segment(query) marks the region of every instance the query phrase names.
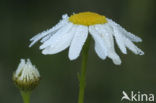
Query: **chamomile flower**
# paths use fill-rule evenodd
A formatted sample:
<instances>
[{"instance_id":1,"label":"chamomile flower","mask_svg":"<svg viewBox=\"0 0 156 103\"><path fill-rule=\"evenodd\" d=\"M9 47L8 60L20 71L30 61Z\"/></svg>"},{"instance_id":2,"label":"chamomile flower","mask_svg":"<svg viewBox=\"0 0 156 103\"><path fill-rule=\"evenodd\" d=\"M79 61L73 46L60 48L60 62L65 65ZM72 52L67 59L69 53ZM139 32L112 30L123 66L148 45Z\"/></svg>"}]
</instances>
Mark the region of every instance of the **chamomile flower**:
<instances>
[{"instance_id":1,"label":"chamomile flower","mask_svg":"<svg viewBox=\"0 0 156 103\"><path fill-rule=\"evenodd\" d=\"M31 59L27 59L27 61L26 61L23 59L21 59L21 61L17 69L14 73L13 76L13 80L17 86L18 87L22 90L26 91L30 91L34 89L38 84L40 79L40 75L39 72L35 66L33 66L30 60Z\"/></svg>"},{"instance_id":2,"label":"chamomile flower","mask_svg":"<svg viewBox=\"0 0 156 103\"><path fill-rule=\"evenodd\" d=\"M70 17L66 14L62 16L62 20L56 25L50 29L39 34L30 39L31 43L29 47L30 47L40 40L42 44L39 49L41 49L43 54L47 55L48 54L55 54L60 52L64 50L69 47L69 53L68 55L70 60L74 60L78 58L88 36L89 35L91 35L95 42L95 50L99 58L103 59L109 58L117 65L121 64L121 62L120 58L116 52L114 46L114 38L116 42L122 53L127 54L127 50L126 48L130 49L133 53L140 55L144 55L144 52L136 46L133 42L139 42L143 41L137 36L127 31L118 24L112 20L102 15L96 13L90 12L82 12L80 13L71 15Z\"/></svg>"}]
</instances>

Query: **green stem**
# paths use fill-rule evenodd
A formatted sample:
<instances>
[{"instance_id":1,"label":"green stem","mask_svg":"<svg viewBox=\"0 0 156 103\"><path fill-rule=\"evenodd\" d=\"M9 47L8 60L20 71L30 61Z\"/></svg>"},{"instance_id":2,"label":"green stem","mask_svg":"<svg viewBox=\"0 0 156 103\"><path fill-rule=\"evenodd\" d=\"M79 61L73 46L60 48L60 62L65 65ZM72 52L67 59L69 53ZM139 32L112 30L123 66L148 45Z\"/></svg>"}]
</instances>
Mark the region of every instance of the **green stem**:
<instances>
[{"instance_id":1,"label":"green stem","mask_svg":"<svg viewBox=\"0 0 156 103\"><path fill-rule=\"evenodd\" d=\"M30 91L21 91L21 93L23 100L24 103L30 103L30 93L31 95Z\"/></svg>"},{"instance_id":2,"label":"green stem","mask_svg":"<svg viewBox=\"0 0 156 103\"><path fill-rule=\"evenodd\" d=\"M83 48L82 53L82 62L81 71L81 75L79 75L79 78L78 78L80 82L79 87L79 94L78 103L83 103L84 101L84 95L86 83L85 79L86 75L86 71L87 65L88 54L90 43L91 38L92 37L88 36L87 40Z\"/></svg>"}]
</instances>

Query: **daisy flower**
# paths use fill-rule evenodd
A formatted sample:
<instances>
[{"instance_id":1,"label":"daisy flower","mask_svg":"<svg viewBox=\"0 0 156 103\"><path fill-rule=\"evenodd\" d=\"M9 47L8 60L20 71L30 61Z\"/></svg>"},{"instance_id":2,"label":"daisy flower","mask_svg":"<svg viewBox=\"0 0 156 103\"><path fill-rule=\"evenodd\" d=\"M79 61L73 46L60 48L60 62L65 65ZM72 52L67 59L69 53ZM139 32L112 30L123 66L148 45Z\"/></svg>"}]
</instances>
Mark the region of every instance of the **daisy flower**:
<instances>
[{"instance_id":1,"label":"daisy flower","mask_svg":"<svg viewBox=\"0 0 156 103\"><path fill-rule=\"evenodd\" d=\"M92 12L82 12L80 13L74 14L70 16L70 17L66 14L62 16L62 20L60 20L60 22L50 29L42 32L30 39L31 43L29 47L30 47L40 40L42 44L39 49L41 49L43 54L47 55L48 54L55 54L60 52L64 50L69 47L69 53L68 55L70 60L74 60L78 58L88 36L89 35L91 35L95 42L95 52L97 53L98 57L104 60L108 57L109 58L117 65L121 64L121 60L117 53L116 52L114 46L114 38L119 48L123 54L127 54L127 50L126 48L130 49L133 53L139 55L143 55L144 53L143 51L136 46L133 42L139 42L143 41L137 36L127 31L118 24L112 20L102 15Z\"/></svg>"}]
</instances>

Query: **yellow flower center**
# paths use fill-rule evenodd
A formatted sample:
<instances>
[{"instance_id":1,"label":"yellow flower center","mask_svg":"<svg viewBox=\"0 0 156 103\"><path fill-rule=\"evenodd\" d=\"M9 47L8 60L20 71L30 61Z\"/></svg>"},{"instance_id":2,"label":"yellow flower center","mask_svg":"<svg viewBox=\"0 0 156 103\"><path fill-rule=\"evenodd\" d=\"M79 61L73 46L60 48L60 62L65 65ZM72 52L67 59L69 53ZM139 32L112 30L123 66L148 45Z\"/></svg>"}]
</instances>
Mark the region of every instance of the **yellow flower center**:
<instances>
[{"instance_id":1,"label":"yellow flower center","mask_svg":"<svg viewBox=\"0 0 156 103\"><path fill-rule=\"evenodd\" d=\"M69 21L75 24L83 25L88 26L96 24L102 24L107 23L106 17L102 15L92 12L82 12L80 13L71 15L69 18Z\"/></svg>"}]
</instances>

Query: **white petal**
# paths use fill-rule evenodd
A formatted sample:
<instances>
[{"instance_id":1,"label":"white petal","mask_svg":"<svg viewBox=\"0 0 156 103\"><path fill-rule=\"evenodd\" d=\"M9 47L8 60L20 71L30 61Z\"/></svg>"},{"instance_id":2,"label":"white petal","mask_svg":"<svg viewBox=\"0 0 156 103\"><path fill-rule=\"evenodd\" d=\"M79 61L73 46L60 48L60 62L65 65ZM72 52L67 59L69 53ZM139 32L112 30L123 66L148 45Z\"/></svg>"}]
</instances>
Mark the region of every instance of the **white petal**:
<instances>
[{"instance_id":1,"label":"white petal","mask_svg":"<svg viewBox=\"0 0 156 103\"><path fill-rule=\"evenodd\" d=\"M118 65L122 64L121 63L120 57L116 54L114 46L114 41L112 33L113 33L112 30L112 28L108 25L110 24L106 24L102 25L95 25L96 30L100 33L102 38L104 42L107 46L106 45L108 52L108 57L112 59L114 63L114 64Z\"/></svg>"},{"instance_id":2,"label":"white petal","mask_svg":"<svg viewBox=\"0 0 156 103\"><path fill-rule=\"evenodd\" d=\"M22 59L20 60L20 64L19 64L17 69L15 73L16 77L18 76L18 73L19 75L25 65L25 61L26 60Z\"/></svg>"},{"instance_id":3,"label":"white petal","mask_svg":"<svg viewBox=\"0 0 156 103\"><path fill-rule=\"evenodd\" d=\"M128 48L134 53L140 55L144 55L144 52L136 46L132 43L134 42L132 42L128 39L126 37L125 42L125 44L127 47Z\"/></svg>"},{"instance_id":4,"label":"white petal","mask_svg":"<svg viewBox=\"0 0 156 103\"><path fill-rule=\"evenodd\" d=\"M122 34L123 35L130 39L131 41L136 42L142 42L142 39L139 37L129 32L122 27L118 24L112 20L107 18L108 21L112 26L113 24L116 28L120 29L119 30Z\"/></svg>"},{"instance_id":5,"label":"white petal","mask_svg":"<svg viewBox=\"0 0 156 103\"><path fill-rule=\"evenodd\" d=\"M32 46L39 40L43 37L50 34L50 35L54 34L54 33L68 22L68 16L67 15L63 15L62 18L64 19L60 21L60 22L50 29L42 32L38 34L29 40L32 41L30 45L28 46L31 47Z\"/></svg>"},{"instance_id":6,"label":"white petal","mask_svg":"<svg viewBox=\"0 0 156 103\"><path fill-rule=\"evenodd\" d=\"M40 49L43 49L49 46L53 46L51 45L55 46L55 42L56 44L59 40L60 42L60 39L62 39L64 35L65 34L72 28L73 24L71 23L67 23L67 25L66 25L62 28L57 31L54 35L49 38L51 39L49 39L43 43L40 47Z\"/></svg>"},{"instance_id":7,"label":"white petal","mask_svg":"<svg viewBox=\"0 0 156 103\"><path fill-rule=\"evenodd\" d=\"M126 45L125 47L124 38L125 38L122 34L120 30L118 28L117 24L115 24L112 20L108 19L108 23L111 27L112 26L114 33L113 34L115 38L116 42L122 53L127 54Z\"/></svg>"},{"instance_id":8,"label":"white petal","mask_svg":"<svg viewBox=\"0 0 156 103\"><path fill-rule=\"evenodd\" d=\"M94 26L89 26L89 31L93 38L95 42L95 50L97 54L101 59L105 59L107 55L107 51L106 44L105 44L100 36L100 35L96 30ZM101 51L101 52L100 53L100 51ZM103 53L103 54L102 55L102 53Z\"/></svg>"},{"instance_id":9,"label":"white petal","mask_svg":"<svg viewBox=\"0 0 156 103\"><path fill-rule=\"evenodd\" d=\"M108 56L110 56L108 57L112 59L114 64L119 65L121 64L121 60L119 56L114 52L111 51Z\"/></svg>"},{"instance_id":10,"label":"white petal","mask_svg":"<svg viewBox=\"0 0 156 103\"><path fill-rule=\"evenodd\" d=\"M43 43L48 40L50 39L50 37L54 34L49 34L47 35L40 40L41 43Z\"/></svg>"},{"instance_id":11,"label":"white petal","mask_svg":"<svg viewBox=\"0 0 156 103\"><path fill-rule=\"evenodd\" d=\"M69 50L69 54L68 55L70 60L74 60L75 59L79 56L83 46L87 38L88 34L88 27L86 26L79 25L77 28L76 32L70 46Z\"/></svg>"},{"instance_id":12,"label":"white petal","mask_svg":"<svg viewBox=\"0 0 156 103\"><path fill-rule=\"evenodd\" d=\"M64 34L63 33L62 37L58 38L60 39L55 42L54 41L54 46L53 44L45 48L42 52L44 54L55 54L62 51L68 47L69 47L69 46L71 43L73 37L75 33L75 31L77 27L77 26L72 25L74 26Z\"/></svg>"},{"instance_id":13,"label":"white petal","mask_svg":"<svg viewBox=\"0 0 156 103\"><path fill-rule=\"evenodd\" d=\"M103 50L101 46L98 42L95 42L95 50L99 58L103 59L102 60L106 59L107 55L106 55L104 51L103 53Z\"/></svg>"},{"instance_id":14,"label":"white petal","mask_svg":"<svg viewBox=\"0 0 156 103\"><path fill-rule=\"evenodd\" d=\"M131 41L136 42L142 42L142 39L139 37L127 31L123 28L122 28L124 33L126 37L130 39Z\"/></svg>"},{"instance_id":15,"label":"white petal","mask_svg":"<svg viewBox=\"0 0 156 103\"><path fill-rule=\"evenodd\" d=\"M59 23L56 24L56 25L50 29L46 31L44 31L40 33L39 34L30 39L30 41L35 40L36 38L38 38L39 35L41 36L42 35L42 36L45 36L47 34L58 29L63 26L62 25L68 22L68 15L67 14L65 14L62 16L62 20L59 21ZM40 34L42 34L40 35Z\"/></svg>"},{"instance_id":16,"label":"white petal","mask_svg":"<svg viewBox=\"0 0 156 103\"><path fill-rule=\"evenodd\" d=\"M113 34L113 29L108 25L110 24L105 23L107 24L101 24L95 25L95 28L99 33L104 40L108 43L110 43L106 46L109 48L115 49L114 48L114 42L112 34Z\"/></svg>"},{"instance_id":17,"label":"white petal","mask_svg":"<svg viewBox=\"0 0 156 103\"><path fill-rule=\"evenodd\" d=\"M110 19L108 19L108 23L113 27L114 31L114 35L116 39L117 41L118 39L117 45L118 43L119 48L123 51L121 47L124 47L125 49L125 45L127 47L133 52L136 54L142 55L145 53L143 51L136 46L134 45L132 41L137 42L141 42L142 41L141 38L138 37L134 35L129 32L128 32L118 24L114 22ZM123 44L124 46L122 46Z\"/></svg>"}]
</instances>

